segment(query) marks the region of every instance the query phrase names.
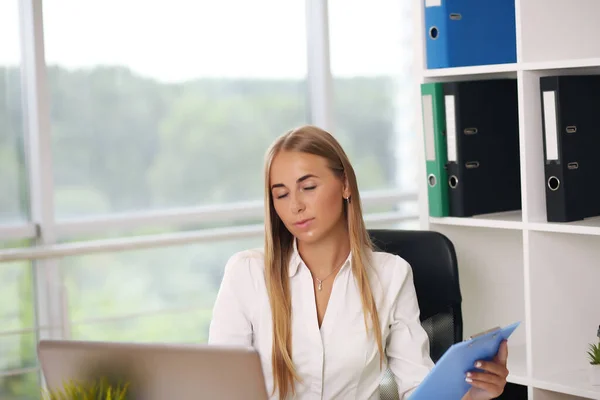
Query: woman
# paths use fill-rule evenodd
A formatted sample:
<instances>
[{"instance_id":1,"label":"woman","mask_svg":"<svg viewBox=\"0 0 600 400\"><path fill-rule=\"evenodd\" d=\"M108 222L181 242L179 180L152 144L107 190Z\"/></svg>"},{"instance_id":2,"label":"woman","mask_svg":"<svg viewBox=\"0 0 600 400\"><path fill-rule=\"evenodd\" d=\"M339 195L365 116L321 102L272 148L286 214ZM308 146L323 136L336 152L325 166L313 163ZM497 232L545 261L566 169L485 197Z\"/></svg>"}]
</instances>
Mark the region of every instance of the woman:
<instances>
[{"instance_id":1,"label":"woman","mask_svg":"<svg viewBox=\"0 0 600 400\"><path fill-rule=\"evenodd\" d=\"M363 221L360 197L355 173L343 149L329 133L312 126L305 126L288 132L274 142L267 153L265 169L265 250L247 250L233 255L226 265L223 280L215 303L209 336L210 344L254 346L260 355L268 391L279 398L322 399L378 399L379 384L387 366L391 369L397 382L401 399L407 398L434 365L429 355L428 337L421 325L411 269L407 262L397 256L373 250ZM508 372L506 368L507 349L504 341L495 360L481 365L483 371L464 378L473 385L464 399L480 400L495 398L503 392Z\"/></svg>"}]
</instances>

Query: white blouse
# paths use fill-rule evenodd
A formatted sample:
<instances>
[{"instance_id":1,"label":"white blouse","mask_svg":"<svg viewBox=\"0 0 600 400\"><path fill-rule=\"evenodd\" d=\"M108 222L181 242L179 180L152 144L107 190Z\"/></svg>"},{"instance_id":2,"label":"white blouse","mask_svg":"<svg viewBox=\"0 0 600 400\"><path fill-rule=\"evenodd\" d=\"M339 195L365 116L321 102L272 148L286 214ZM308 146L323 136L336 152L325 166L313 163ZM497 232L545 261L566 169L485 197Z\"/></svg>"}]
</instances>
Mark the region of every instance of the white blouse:
<instances>
[{"instance_id":1,"label":"white blouse","mask_svg":"<svg viewBox=\"0 0 600 400\"><path fill-rule=\"evenodd\" d=\"M318 326L312 276L295 247L289 267L290 286L293 312L292 321L292 359L303 382L296 384L296 399L379 399L379 385L386 369L385 361L380 371L378 348L374 338L368 338L365 330L360 293L353 277L350 255L336 276L320 330ZM399 388L400 399L406 399L434 366L429 353L428 337L420 323L418 306L411 267L400 257L385 252L373 252L373 269L369 270L369 277L379 316L387 364L393 373ZM234 254L226 264L223 280L215 302L209 334L209 344L253 346L260 355L268 393L272 393L273 383L271 359L272 337L272 325L269 301L265 281L262 249L244 251Z\"/></svg>"}]
</instances>

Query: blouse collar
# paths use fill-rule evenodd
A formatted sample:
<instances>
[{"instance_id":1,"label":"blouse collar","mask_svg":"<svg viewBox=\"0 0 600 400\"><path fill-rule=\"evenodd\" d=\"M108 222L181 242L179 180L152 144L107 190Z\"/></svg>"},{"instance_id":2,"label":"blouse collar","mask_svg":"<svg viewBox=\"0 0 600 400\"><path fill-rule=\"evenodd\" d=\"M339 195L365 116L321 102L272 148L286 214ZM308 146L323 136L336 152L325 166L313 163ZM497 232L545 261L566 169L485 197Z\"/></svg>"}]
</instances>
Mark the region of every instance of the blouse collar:
<instances>
[{"instance_id":1,"label":"blouse collar","mask_svg":"<svg viewBox=\"0 0 600 400\"><path fill-rule=\"evenodd\" d=\"M289 277L293 277L298 271L300 265L304 263L299 253L297 246L297 240L295 237L293 240L293 250L292 254L290 258L289 269ZM351 265L352 257L352 253L350 252L347 257L342 267L342 269L347 266Z\"/></svg>"}]
</instances>

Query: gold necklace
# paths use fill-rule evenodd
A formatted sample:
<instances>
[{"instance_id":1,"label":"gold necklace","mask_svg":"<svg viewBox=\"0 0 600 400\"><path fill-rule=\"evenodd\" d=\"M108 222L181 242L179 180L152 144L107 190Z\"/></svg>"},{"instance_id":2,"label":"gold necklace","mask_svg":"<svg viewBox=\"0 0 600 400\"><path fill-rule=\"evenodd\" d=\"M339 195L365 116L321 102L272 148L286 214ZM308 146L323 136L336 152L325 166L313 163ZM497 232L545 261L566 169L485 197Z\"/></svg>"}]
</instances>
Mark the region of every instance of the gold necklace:
<instances>
[{"instance_id":1,"label":"gold necklace","mask_svg":"<svg viewBox=\"0 0 600 400\"><path fill-rule=\"evenodd\" d=\"M316 281L317 279L318 285L318 290L321 291L322 289L322 282L326 280L337 271L339 267L335 269L329 274L329 275L322 279L320 279L315 276Z\"/></svg>"}]
</instances>

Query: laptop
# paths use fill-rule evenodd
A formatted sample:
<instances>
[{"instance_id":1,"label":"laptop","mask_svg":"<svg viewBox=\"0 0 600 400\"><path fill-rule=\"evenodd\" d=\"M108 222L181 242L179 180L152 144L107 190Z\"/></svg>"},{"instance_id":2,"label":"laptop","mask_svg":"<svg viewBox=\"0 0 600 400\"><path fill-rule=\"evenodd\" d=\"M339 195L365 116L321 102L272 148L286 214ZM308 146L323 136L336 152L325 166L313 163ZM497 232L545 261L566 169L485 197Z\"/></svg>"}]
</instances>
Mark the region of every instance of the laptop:
<instances>
[{"instance_id":1,"label":"laptop","mask_svg":"<svg viewBox=\"0 0 600 400\"><path fill-rule=\"evenodd\" d=\"M268 399L260 358L256 350L252 348L228 347L204 345L160 344L61 340L41 340L38 345L38 354L44 378L48 389L62 391L66 381L89 382L103 378L113 382L129 384L127 400L166 400L209 399L214 400L227 399L264 400Z\"/></svg>"}]
</instances>

